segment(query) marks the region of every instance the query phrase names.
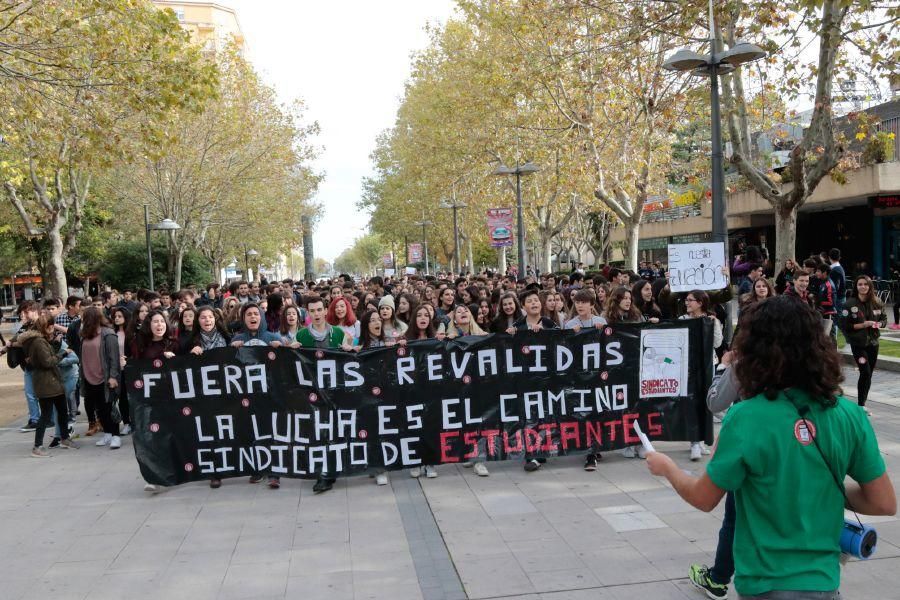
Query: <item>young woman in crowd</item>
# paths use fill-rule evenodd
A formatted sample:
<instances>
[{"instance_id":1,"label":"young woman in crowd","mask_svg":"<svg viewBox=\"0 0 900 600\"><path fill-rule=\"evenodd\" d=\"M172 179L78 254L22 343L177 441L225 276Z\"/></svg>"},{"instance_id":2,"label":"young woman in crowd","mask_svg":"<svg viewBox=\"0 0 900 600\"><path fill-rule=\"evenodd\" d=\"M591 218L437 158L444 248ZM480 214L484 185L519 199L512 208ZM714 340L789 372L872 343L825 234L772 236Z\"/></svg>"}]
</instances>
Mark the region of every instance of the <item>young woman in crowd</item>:
<instances>
[{"instance_id":1,"label":"young woman in crowd","mask_svg":"<svg viewBox=\"0 0 900 600\"><path fill-rule=\"evenodd\" d=\"M33 327L18 336L17 341L21 346L31 368L33 389L40 407L40 417L36 425L34 443L31 456L37 458L45 458L50 456L43 446L43 440L46 428L52 424L52 415L55 409L60 439L59 448L70 449L79 447L69 438L68 421L68 407L65 395L65 387L59 369L59 360L51 345L56 333L53 320L47 316L41 316L34 322Z\"/></svg>"},{"instance_id":2,"label":"young woman in crowd","mask_svg":"<svg viewBox=\"0 0 900 600\"><path fill-rule=\"evenodd\" d=\"M867 275L860 275L855 278L850 298L847 299L841 313L844 334L849 344L859 372L857 391L857 401L860 406L865 407L871 384L872 375L878 359L879 349L880 330L887 326L887 315L882 302L875 293L874 284ZM866 409L867 414L871 415L871 411Z\"/></svg>"},{"instance_id":3,"label":"young woman in crowd","mask_svg":"<svg viewBox=\"0 0 900 600\"><path fill-rule=\"evenodd\" d=\"M469 307L464 304L458 304L455 308L452 314L452 319L447 328L446 336L451 339L464 336L481 336L487 334L478 325L475 320Z\"/></svg>"},{"instance_id":4,"label":"young woman in crowd","mask_svg":"<svg viewBox=\"0 0 900 600\"><path fill-rule=\"evenodd\" d=\"M282 311L280 327L278 333L281 341L284 346L298 349L301 345L297 340L297 335L302 327L302 320L300 308L294 305L286 306Z\"/></svg>"},{"instance_id":5,"label":"young woman in crowd","mask_svg":"<svg viewBox=\"0 0 900 600\"><path fill-rule=\"evenodd\" d=\"M232 337L231 346L237 347L248 346L262 346L269 345L275 347L281 346L281 341L277 334L267 331L262 328L263 314L258 305L252 302L249 302L241 306L240 314L242 326L239 332Z\"/></svg>"},{"instance_id":6,"label":"young woman in crowd","mask_svg":"<svg viewBox=\"0 0 900 600\"><path fill-rule=\"evenodd\" d=\"M470 308L463 304L458 304L454 310L452 320L447 329L447 338L452 339L464 336L483 336L488 335L476 322ZM479 443L479 460L462 463L464 467L473 467L474 473L479 476L484 477L490 476L485 463L485 458L486 452L483 439ZM425 466L426 477L437 476L433 466ZM435 475L431 475L432 471Z\"/></svg>"},{"instance_id":7,"label":"young woman in crowd","mask_svg":"<svg viewBox=\"0 0 900 600\"><path fill-rule=\"evenodd\" d=\"M200 308L197 312L197 325L194 329L189 341L190 353L198 356L207 351L227 347L230 342L230 335L228 330L221 318L219 311L209 305ZM222 480L218 478L211 478L209 484L210 488L216 489L222 486Z\"/></svg>"},{"instance_id":8,"label":"young woman in crowd","mask_svg":"<svg viewBox=\"0 0 900 600\"><path fill-rule=\"evenodd\" d=\"M751 305L776 295L776 290L768 280L764 277L760 277L753 284L751 291L740 296L739 301L739 311L743 311Z\"/></svg>"},{"instance_id":9,"label":"young woman in crowd","mask_svg":"<svg viewBox=\"0 0 900 600\"><path fill-rule=\"evenodd\" d=\"M189 343L190 348L189 352L194 355L200 355L207 351L227 347L231 341L231 336L218 311L209 306L204 306L197 311L197 326L194 330Z\"/></svg>"},{"instance_id":10,"label":"young woman in crowd","mask_svg":"<svg viewBox=\"0 0 900 600\"><path fill-rule=\"evenodd\" d=\"M413 320L411 321L407 330L405 336L408 341L431 339L437 337L432 315L433 307L430 308L426 305L422 305L416 309Z\"/></svg>"},{"instance_id":11,"label":"young woman in crowd","mask_svg":"<svg viewBox=\"0 0 900 600\"><path fill-rule=\"evenodd\" d=\"M352 340L359 337L360 331L360 324L353 310L350 302L347 296L338 296L333 299L329 305L326 317L326 322L330 325L341 328L344 332L346 337Z\"/></svg>"},{"instance_id":12,"label":"young woman in crowd","mask_svg":"<svg viewBox=\"0 0 900 600\"><path fill-rule=\"evenodd\" d=\"M364 300L365 296L364 292L360 291L357 291L350 295L349 299L353 310L355 314L359 315L362 311L360 309L361 304Z\"/></svg>"},{"instance_id":13,"label":"young woman in crowd","mask_svg":"<svg viewBox=\"0 0 900 600\"><path fill-rule=\"evenodd\" d=\"M279 293L272 293L267 296L267 304L265 308L265 320L267 330L274 333L280 331L281 321L281 317L284 305L284 297Z\"/></svg>"},{"instance_id":14,"label":"young woman in crowd","mask_svg":"<svg viewBox=\"0 0 900 600\"><path fill-rule=\"evenodd\" d=\"M633 304L631 291L626 287L619 286L613 289L608 296L604 313L606 319L609 324L614 325L618 323L638 323L643 321L643 316L640 310ZM627 458L645 458L646 455L642 445L632 445L622 449L622 455Z\"/></svg>"},{"instance_id":15,"label":"young woman in crowd","mask_svg":"<svg viewBox=\"0 0 900 600\"><path fill-rule=\"evenodd\" d=\"M712 358L714 365L718 363L717 357L715 351L723 344L723 328L721 323L714 315L711 311L709 295L701 290L693 290L687 294L685 301L686 313L678 318L683 319L706 318L711 319L713 326L713 348L714 350ZM704 454L708 455L711 452L704 446L700 440L691 440L690 455L692 461L698 461Z\"/></svg>"},{"instance_id":16,"label":"young woman in crowd","mask_svg":"<svg viewBox=\"0 0 900 600\"><path fill-rule=\"evenodd\" d=\"M475 320L481 329L487 332L491 330L493 317L492 313L490 300L486 298L481 298L478 303L477 308L477 312Z\"/></svg>"},{"instance_id":17,"label":"young woman in crowd","mask_svg":"<svg viewBox=\"0 0 900 600\"><path fill-rule=\"evenodd\" d=\"M231 296L224 301L223 306L223 319L230 333L233 335L241 328L241 309L242 305L239 299L235 296Z\"/></svg>"},{"instance_id":18,"label":"young woman in crowd","mask_svg":"<svg viewBox=\"0 0 900 600\"><path fill-rule=\"evenodd\" d=\"M156 310L151 312L137 333L131 351L131 357L143 359L171 358L177 354L178 345L174 338L174 334L163 311Z\"/></svg>"},{"instance_id":19,"label":"young woman in crowd","mask_svg":"<svg viewBox=\"0 0 900 600\"><path fill-rule=\"evenodd\" d=\"M401 293L397 299L397 305L396 316L398 320L408 325L414 317L415 308L417 304L415 297L408 293Z\"/></svg>"},{"instance_id":20,"label":"young woman in crowd","mask_svg":"<svg viewBox=\"0 0 900 600\"><path fill-rule=\"evenodd\" d=\"M130 317L128 310L123 307L114 307L111 312L112 328L116 334L118 343L120 370L124 369L128 357L130 352L130 341L129 332L131 328ZM132 431L132 424L130 416L130 408L126 392L119 395L119 407L123 425L121 432L122 435L129 435ZM120 376L119 387L120 389L122 382Z\"/></svg>"},{"instance_id":21,"label":"young woman in crowd","mask_svg":"<svg viewBox=\"0 0 900 600\"><path fill-rule=\"evenodd\" d=\"M388 346L393 345L393 341L385 336L382 321L378 311L367 311L360 320L360 335L353 345L353 349L359 351Z\"/></svg>"},{"instance_id":22,"label":"young woman in crowd","mask_svg":"<svg viewBox=\"0 0 900 600\"><path fill-rule=\"evenodd\" d=\"M491 330L492 333L513 333L515 330L515 324L522 316L523 312L518 298L514 292L507 292L500 295L497 315L492 323Z\"/></svg>"},{"instance_id":23,"label":"young woman in crowd","mask_svg":"<svg viewBox=\"0 0 900 600\"><path fill-rule=\"evenodd\" d=\"M794 277L797 271L798 267L795 261L789 258L785 260L785 263L783 267L776 276L775 283L775 289L778 294L784 294L787 289L792 285Z\"/></svg>"},{"instance_id":24,"label":"young woman in crowd","mask_svg":"<svg viewBox=\"0 0 900 600\"><path fill-rule=\"evenodd\" d=\"M408 325L396 318L393 296L384 295L378 303L378 312L381 319L383 332L386 338L396 340L400 339L405 333Z\"/></svg>"},{"instance_id":25,"label":"young woman in crowd","mask_svg":"<svg viewBox=\"0 0 900 600\"><path fill-rule=\"evenodd\" d=\"M641 313L644 321L652 323L658 323L662 318L662 314L660 309L654 300L652 286L650 282L646 280L640 280L633 285L632 290L632 296L634 305Z\"/></svg>"},{"instance_id":26,"label":"young woman in crowd","mask_svg":"<svg viewBox=\"0 0 900 600\"><path fill-rule=\"evenodd\" d=\"M194 332L196 325L196 318L197 310L192 306L187 306L179 312L175 325L175 330L174 335L179 344L177 354L181 355L189 353L191 348L189 344Z\"/></svg>"},{"instance_id":27,"label":"young woman in crowd","mask_svg":"<svg viewBox=\"0 0 900 600\"><path fill-rule=\"evenodd\" d=\"M96 407L98 418L103 428L104 436L96 442L96 446L108 446L113 450L121 447L118 419L113 418L113 407L119 393L119 383L121 366L118 336L110 327L100 308L90 306L83 311L80 333L81 341L81 373L82 387L86 405L89 400ZM158 313L159 318L165 319L162 314Z\"/></svg>"},{"instance_id":28,"label":"young woman in crowd","mask_svg":"<svg viewBox=\"0 0 900 600\"><path fill-rule=\"evenodd\" d=\"M607 304L607 301L611 288L609 283L603 283L595 286L595 293L597 297L596 307L599 312L600 316L604 316L605 308Z\"/></svg>"},{"instance_id":29,"label":"young woman in crowd","mask_svg":"<svg viewBox=\"0 0 900 600\"><path fill-rule=\"evenodd\" d=\"M453 288L447 287L442 290L438 297L438 303L436 313L436 318L437 318L446 324L450 321L453 308L457 302L456 294Z\"/></svg>"},{"instance_id":30,"label":"young woman in crowd","mask_svg":"<svg viewBox=\"0 0 900 600\"><path fill-rule=\"evenodd\" d=\"M556 323L559 328L563 327L567 319L565 310L564 302L560 293L554 290L545 290L540 293L542 304L542 314Z\"/></svg>"}]
</instances>

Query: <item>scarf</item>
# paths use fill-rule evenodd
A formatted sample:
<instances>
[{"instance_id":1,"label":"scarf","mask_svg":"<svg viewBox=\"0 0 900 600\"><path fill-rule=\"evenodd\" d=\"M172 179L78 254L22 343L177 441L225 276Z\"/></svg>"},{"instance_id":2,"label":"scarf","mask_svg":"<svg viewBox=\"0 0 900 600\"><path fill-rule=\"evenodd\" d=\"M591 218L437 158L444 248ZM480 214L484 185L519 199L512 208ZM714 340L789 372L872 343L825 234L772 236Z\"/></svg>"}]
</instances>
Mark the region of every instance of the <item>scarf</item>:
<instances>
[{"instance_id":1,"label":"scarf","mask_svg":"<svg viewBox=\"0 0 900 600\"><path fill-rule=\"evenodd\" d=\"M210 332L200 331L200 344L203 351L219 348L227 346L227 344L224 338L218 329L214 329Z\"/></svg>"}]
</instances>

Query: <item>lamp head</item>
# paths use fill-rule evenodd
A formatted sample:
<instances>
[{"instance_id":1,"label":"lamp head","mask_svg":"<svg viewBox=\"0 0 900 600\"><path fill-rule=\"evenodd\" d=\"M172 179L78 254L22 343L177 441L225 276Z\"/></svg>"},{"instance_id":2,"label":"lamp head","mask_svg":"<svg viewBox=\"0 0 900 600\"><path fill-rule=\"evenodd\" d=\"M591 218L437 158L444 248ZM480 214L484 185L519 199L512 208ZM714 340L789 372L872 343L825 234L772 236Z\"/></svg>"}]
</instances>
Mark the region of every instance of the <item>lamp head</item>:
<instances>
[{"instance_id":1,"label":"lamp head","mask_svg":"<svg viewBox=\"0 0 900 600\"><path fill-rule=\"evenodd\" d=\"M666 70L683 72L690 71L705 67L709 64L709 57L687 49L681 49L665 60L662 66Z\"/></svg>"},{"instance_id":2,"label":"lamp head","mask_svg":"<svg viewBox=\"0 0 900 600\"><path fill-rule=\"evenodd\" d=\"M738 41L728 50L716 57L722 62L729 64L734 67L763 58L768 54L762 48L754 44L742 41Z\"/></svg>"}]
</instances>

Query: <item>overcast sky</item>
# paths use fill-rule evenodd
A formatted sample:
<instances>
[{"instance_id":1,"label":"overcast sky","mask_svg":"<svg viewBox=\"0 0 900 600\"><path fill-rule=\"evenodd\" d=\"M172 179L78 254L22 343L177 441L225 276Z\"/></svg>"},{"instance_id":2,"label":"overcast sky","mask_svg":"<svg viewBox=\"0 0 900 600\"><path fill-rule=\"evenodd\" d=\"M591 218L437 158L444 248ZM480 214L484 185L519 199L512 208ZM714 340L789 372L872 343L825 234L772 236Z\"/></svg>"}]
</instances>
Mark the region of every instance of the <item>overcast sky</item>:
<instances>
[{"instance_id":1,"label":"overcast sky","mask_svg":"<svg viewBox=\"0 0 900 600\"><path fill-rule=\"evenodd\" d=\"M317 196L325 211L314 237L315 256L331 261L365 231L368 216L356 209L363 177L371 173L369 157L379 132L393 125L405 81L410 73L410 53L426 46L425 25L430 22L444 22L453 12L453 0L351 0L340 2L313 0L218 0L222 4L235 9L247 42L247 56L269 84L274 86L283 102L303 97L309 108L308 117L319 122L322 131L317 143L325 148L316 166L326 177Z\"/></svg>"}]
</instances>

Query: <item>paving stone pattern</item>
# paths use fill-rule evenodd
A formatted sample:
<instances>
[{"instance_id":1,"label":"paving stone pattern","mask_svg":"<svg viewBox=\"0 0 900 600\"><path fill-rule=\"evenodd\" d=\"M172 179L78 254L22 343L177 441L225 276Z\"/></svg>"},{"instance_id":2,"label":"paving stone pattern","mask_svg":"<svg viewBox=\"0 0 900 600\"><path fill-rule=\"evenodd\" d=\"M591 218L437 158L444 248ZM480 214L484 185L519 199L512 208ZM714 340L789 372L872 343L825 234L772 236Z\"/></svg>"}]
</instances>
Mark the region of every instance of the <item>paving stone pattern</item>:
<instances>
[{"instance_id":1,"label":"paving stone pattern","mask_svg":"<svg viewBox=\"0 0 900 600\"><path fill-rule=\"evenodd\" d=\"M31 435L7 429L0 432L0 600L63 598L77 600L130 600L409 599L440 600L512 598L535 600L702 599L685 578L690 562L711 562L723 508L706 514L688 507L664 481L649 475L643 462L607 452L596 473L583 472L580 457L553 458L537 473L524 473L519 462L490 463L491 477L481 478L461 466L440 466L438 479L411 480L406 471L391 473L391 486L378 487L367 476L339 480L332 493L313 495L312 483L286 479L277 491L239 479L228 479L218 491L198 482L151 495L143 492L129 437L118 451L95 447L89 437L80 451L53 451L52 459L29 459ZM848 600L897 597L897 574L900 570L900 520L875 519L880 537L877 558L844 567L842 593ZM878 372L870 399L881 448L894 479L900 479L900 374ZM703 464L688 461L688 442L659 444L685 468L698 471ZM855 395L855 372L847 369L847 395Z\"/></svg>"}]
</instances>

